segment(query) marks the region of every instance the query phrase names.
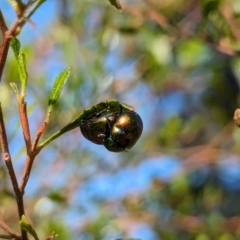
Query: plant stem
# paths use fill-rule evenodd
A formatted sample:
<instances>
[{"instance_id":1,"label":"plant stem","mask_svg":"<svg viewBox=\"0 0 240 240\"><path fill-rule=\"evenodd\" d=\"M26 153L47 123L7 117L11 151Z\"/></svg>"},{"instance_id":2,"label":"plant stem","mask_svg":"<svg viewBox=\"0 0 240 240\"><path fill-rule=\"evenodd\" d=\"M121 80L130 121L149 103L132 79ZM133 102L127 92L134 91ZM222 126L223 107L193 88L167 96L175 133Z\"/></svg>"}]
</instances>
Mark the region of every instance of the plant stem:
<instances>
[{"instance_id":1,"label":"plant stem","mask_svg":"<svg viewBox=\"0 0 240 240\"><path fill-rule=\"evenodd\" d=\"M1 105L0 106L0 141L2 150L3 158L6 164L15 194L18 208L19 220L25 214L23 198L24 193L24 189L27 183L30 173L33 162L36 155L32 149L31 144L31 140L28 122L26 107L26 103L20 104L19 102L19 107L20 115L24 136L25 141L27 149L27 157L25 165L24 173L24 177L19 188L18 183L13 166L8 146L8 142L5 127ZM2 42L0 46L0 83L1 81L7 57L10 44L10 40L18 33L19 33L24 25L34 13L46 0L30 1L26 5L20 0L16 0L17 4L22 8L18 15L18 18L12 27L8 29L3 15L0 9L0 29L2 33ZM21 228L21 236L13 236L16 239L28 240L27 232ZM31 4L35 4L32 10L25 17L24 15L28 9L33 5ZM0 224L0 228L1 227L6 230L5 224ZM7 232L11 234L11 232Z\"/></svg>"},{"instance_id":2,"label":"plant stem","mask_svg":"<svg viewBox=\"0 0 240 240\"><path fill-rule=\"evenodd\" d=\"M0 47L0 82L1 82L3 70L5 65L8 52L10 44L10 40L16 35L16 30L18 29L20 31L21 29L28 20L35 12L46 0L38 0L38 1L33 8L27 15L28 16L23 16L17 19L17 20L11 28L9 30L6 24L5 20L1 11L0 9L0 27L2 34L3 39L2 43ZM34 5L34 1L29 1L29 2L25 7L22 12L24 13L29 9L33 3Z\"/></svg>"},{"instance_id":3,"label":"plant stem","mask_svg":"<svg viewBox=\"0 0 240 240\"><path fill-rule=\"evenodd\" d=\"M0 227L9 234L10 234L10 236L4 235L0 235L0 238L11 239L13 238L21 240L22 238L21 236L8 226L4 223L1 221L0 222Z\"/></svg>"},{"instance_id":4,"label":"plant stem","mask_svg":"<svg viewBox=\"0 0 240 240\"><path fill-rule=\"evenodd\" d=\"M15 193L18 209L19 219L25 214L24 207L23 199L23 195L20 190L18 186L18 182L16 176L13 166L12 162L11 157L8 146L8 141L6 133L2 110L1 105L0 103L0 138L2 150L3 158L7 167L12 184ZM28 239L26 231L22 230L22 235L23 239Z\"/></svg>"},{"instance_id":5,"label":"plant stem","mask_svg":"<svg viewBox=\"0 0 240 240\"><path fill-rule=\"evenodd\" d=\"M0 137L2 149L3 158L5 162L9 172L16 197L17 199L21 198L21 194L18 187L18 184L14 169L12 163L10 154L8 146L8 142L6 132L5 127L2 110L1 106L1 102L0 104ZM21 218L21 215L20 216Z\"/></svg>"},{"instance_id":6,"label":"plant stem","mask_svg":"<svg viewBox=\"0 0 240 240\"><path fill-rule=\"evenodd\" d=\"M8 29L6 24L2 13L0 9L0 26L2 33L3 41L0 48L0 83L1 81L2 75L6 60L8 52L10 39L8 39L8 37L6 33L8 32Z\"/></svg>"},{"instance_id":7,"label":"plant stem","mask_svg":"<svg viewBox=\"0 0 240 240\"><path fill-rule=\"evenodd\" d=\"M29 13L30 14L27 14L26 18L29 19L41 5L45 2L47 1L45 0L38 0L34 7L33 8Z\"/></svg>"},{"instance_id":8,"label":"plant stem","mask_svg":"<svg viewBox=\"0 0 240 240\"><path fill-rule=\"evenodd\" d=\"M58 131L52 135L47 139L39 145L38 144L37 150L38 152L44 147L63 134L69 131L74 129L75 128L80 126L80 122L82 117L82 113L78 116L71 122Z\"/></svg>"},{"instance_id":9,"label":"plant stem","mask_svg":"<svg viewBox=\"0 0 240 240\"><path fill-rule=\"evenodd\" d=\"M24 101L23 104L19 98L18 99L18 104L20 117L23 133L26 147L27 151L27 154L29 154L31 150L31 137L29 128L29 124L27 114L27 105Z\"/></svg>"},{"instance_id":10,"label":"plant stem","mask_svg":"<svg viewBox=\"0 0 240 240\"><path fill-rule=\"evenodd\" d=\"M34 160L36 156L41 150L44 147L55 139L62 135L63 134L79 126L81 121L82 113L71 122L64 127L60 130L55 133L46 140L39 145L38 144L39 141L42 134L45 130L49 122L50 116L51 113L49 112L46 118L42 124L39 128L37 132L34 140L31 149L27 155L25 163L23 175L21 183L19 188L21 193L24 194L24 190L29 178ZM26 116L25 114L25 118L27 119Z\"/></svg>"},{"instance_id":11,"label":"plant stem","mask_svg":"<svg viewBox=\"0 0 240 240\"><path fill-rule=\"evenodd\" d=\"M35 155L33 154L28 154L26 158L24 167L22 180L20 185L19 187L22 194L24 194L24 191L28 181L32 167L36 154Z\"/></svg>"}]
</instances>

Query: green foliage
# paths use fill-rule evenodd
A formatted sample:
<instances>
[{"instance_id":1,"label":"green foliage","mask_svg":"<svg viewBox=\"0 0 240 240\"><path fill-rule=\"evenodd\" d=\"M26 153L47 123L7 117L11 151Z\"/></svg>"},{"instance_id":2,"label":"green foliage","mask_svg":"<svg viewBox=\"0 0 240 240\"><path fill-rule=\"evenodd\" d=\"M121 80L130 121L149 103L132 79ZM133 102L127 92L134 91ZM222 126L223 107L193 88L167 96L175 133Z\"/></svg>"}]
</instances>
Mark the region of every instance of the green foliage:
<instances>
[{"instance_id":1,"label":"green foliage","mask_svg":"<svg viewBox=\"0 0 240 240\"><path fill-rule=\"evenodd\" d=\"M35 240L39 240L39 239L35 230L32 226L28 221L26 217L23 215L20 221L20 225L21 229L24 229L25 230L33 236Z\"/></svg>"},{"instance_id":2,"label":"green foliage","mask_svg":"<svg viewBox=\"0 0 240 240\"><path fill-rule=\"evenodd\" d=\"M16 58L17 59L20 53L20 50L21 46L20 41L16 38L12 38L10 43Z\"/></svg>"},{"instance_id":3,"label":"green foliage","mask_svg":"<svg viewBox=\"0 0 240 240\"><path fill-rule=\"evenodd\" d=\"M60 73L55 80L52 90L49 97L48 108L48 112L51 112L58 99L67 80L70 74L71 68L67 68Z\"/></svg>"},{"instance_id":4,"label":"green foliage","mask_svg":"<svg viewBox=\"0 0 240 240\"><path fill-rule=\"evenodd\" d=\"M11 46L14 52L17 62L19 74L20 79L21 83L21 94L24 98L26 94L26 92L27 80L28 76L26 68L26 63L25 56L23 52L20 52L21 45L18 39L17 38L13 38L11 41Z\"/></svg>"}]
</instances>

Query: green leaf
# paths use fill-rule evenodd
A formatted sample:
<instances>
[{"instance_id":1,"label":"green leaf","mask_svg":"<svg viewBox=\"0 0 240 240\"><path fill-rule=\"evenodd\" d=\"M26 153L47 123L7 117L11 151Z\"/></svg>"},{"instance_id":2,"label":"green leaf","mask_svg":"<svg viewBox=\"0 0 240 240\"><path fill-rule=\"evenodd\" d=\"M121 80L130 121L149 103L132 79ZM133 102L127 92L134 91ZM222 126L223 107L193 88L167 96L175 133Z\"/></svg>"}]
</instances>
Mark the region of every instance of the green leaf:
<instances>
[{"instance_id":1,"label":"green leaf","mask_svg":"<svg viewBox=\"0 0 240 240\"><path fill-rule=\"evenodd\" d=\"M22 96L25 96L26 92L26 88L28 75L26 69L26 62L24 53L20 52L21 45L19 40L17 38L13 38L10 43L16 58L18 67L19 75L21 83L21 86Z\"/></svg>"},{"instance_id":2,"label":"green leaf","mask_svg":"<svg viewBox=\"0 0 240 240\"><path fill-rule=\"evenodd\" d=\"M25 230L33 236L35 240L39 240L39 239L36 232L28 221L26 217L24 216L26 215L22 215L22 217L20 221L20 225L21 229Z\"/></svg>"},{"instance_id":3,"label":"green leaf","mask_svg":"<svg viewBox=\"0 0 240 240\"><path fill-rule=\"evenodd\" d=\"M10 44L15 55L16 59L17 59L20 52L20 48L21 46L20 41L16 38L12 38L10 42Z\"/></svg>"},{"instance_id":4,"label":"green leaf","mask_svg":"<svg viewBox=\"0 0 240 240\"><path fill-rule=\"evenodd\" d=\"M26 92L26 88L28 75L26 69L26 62L24 53L20 52L17 58L19 74L21 82L22 91L22 95L25 96Z\"/></svg>"},{"instance_id":5,"label":"green leaf","mask_svg":"<svg viewBox=\"0 0 240 240\"><path fill-rule=\"evenodd\" d=\"M48 112L51 112L59 97L64 85L66 82L70 74L71 69L70 67L61 72L55 80L52 91L49 98L48 107Z\"/></svg>"},{"instance_id":6,"label":"green leaf","mask_svg":"<svg viewBox=\"0 0 240 240\"><path fill-rule=\"evenodd\" d=\"M122 10L121 4L120 4L119 0L109 0L111 4L117 8L117 9Z\"/></svg>"}]
</instances>

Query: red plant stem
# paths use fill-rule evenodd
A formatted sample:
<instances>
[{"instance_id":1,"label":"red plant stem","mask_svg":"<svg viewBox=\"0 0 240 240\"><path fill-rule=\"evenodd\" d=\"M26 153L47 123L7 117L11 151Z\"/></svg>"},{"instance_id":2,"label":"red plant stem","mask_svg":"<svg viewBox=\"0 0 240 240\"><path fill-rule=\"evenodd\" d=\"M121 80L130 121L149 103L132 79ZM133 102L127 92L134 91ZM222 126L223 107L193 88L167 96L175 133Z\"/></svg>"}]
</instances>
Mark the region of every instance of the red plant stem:
<instances>
[{"instance_id":1,"label":"red plant stem","mask_svg":"<svg viewBox=\"0 0 240 240\"><path fill-rule=\"evenodd\" d=\"M0 27L2 34L3 41L0 47L0 82L1 82L3 71L5 65L8 52L10 44L10 40L16 35L16 32L18 28L21 29L27 20L26 18L22 17L18 19L17 20L11 28L9 30L8 28L5 21L4 17L0 9ZM31 2L31 0L25 7L25 8L22 13L23 13L35 2Z\"/></svg>"},{"instance_id":2,"label":"red plant stem","mask_svg":"<svg viewBox=\"0 0 240 240\"><path fill-rule=\"evenodd\" d=\"M28 181L32 167L36 154L32 153L32 154L27 155L25 162L23 173L23 175L20 186L19 187L21 193L24 194L24 190Z\"/></svg>"},{"instance_id":3,"label":"red plant stem","mask_svg":"<svg viewBox=\"0 0 240 240\"><path fill-rule=\"evenodd\" d=\"M19 189L17 180L14 169L12 163L10 154L8 146L8 142L6 132L5 127L2 110L1 105L0 103L0 137L2 149L3 158L5 162L11 178L12 183L17 200L21 198L21 193Z\"/></svg>"},{"instance_id":4,"label":"red plant stem","mask_svg":"<svg viewBox=\"0 0 240 240\"><path fill-rule=\"evenodd\" d=\"M0 227L5 231L12 237L8 239L10 239L15 238L13 239L22 240L22 237L12 229L4 223L1 221L0 222Z\"/></svg>"},{"instance_id":5,"label":"red plant stem","mask_svg":"<svg viewBox=\"0 0 240 240\"><path fill-rule=\"evenodd\" d=\"M22 180L20 186L20 190L23 194L24 192L24 190L29 178L33 163L36 156L40 151L42 149L37 149L38 143L40 138L42 134L46 128L48 124L48 121L45 120L39 128L36 134L35 138L33 142L32 147L27 156L25 163L23 175Z\"/></svg>"},{"instance_id":6,"label":"red plant stem","mask_svg":"<svg viewBox=\"0 0 240 240\"><path fill-rule=\"evenodd\" d=\"M25 142L27 150L27 156L24 171L22 182L19 187L18 183L13 166L8 146L8 142L5 127L1 106L0 103L0 141L2 149L3 154L3 158L6 164L15 194L18 208L19 219L21 219L24 214L24 203L23 201L24 189L27 183L31 170L34 159L37 154L36 150L32 149L27 112L26 103L18 99L20 116L24 137ZM0 29L2 33L2 42L0 46L0 83L2 78L3 73L11 40L21 29L31 16L45 0L39 1L30 13L25 17L23 16L26 12L36 1L29 1L25 6L21 0L17 0L17 3L22 7L21 11L18 15L18 18L14 25L9 29L8 28L1 10L0 11ZM21 233L22 237L16 236L15 239L28 240L27 232L21 228ZM39 137L42 135L40 133ZM2 226L4 227L4 223Z\"/></svg>"},{"instance_id":7,"label":"red plant stem","mask_svg":"<svg viewBox=\"0 0 240 240\"><path fill-rule=\"evenodd\" d=\"M18 103L20 118L21 123L24 137L25 142L27 150L27 154L29 155L31 151L31 137L29 128L29 124L27 114L27 104L24 102L22 103L21 99L18 99Z\"/></svg>"},{"instance_id":8,"label":"red plant stem","mask_svg":"<svg viewBox=\"0 0 240 240\"><path fill-rule=\"evenodd\" d=\"M5 127L2 110L1 105L0 103L0 140L2 148L3 160L4 160L7 167L12 184L15 193L18 209L19 219L21 219L23 214L24 215L25 215L23 198L23 194L21 192L19 186L18 188L18 183L15 172L13 166L12 162L11 157L8 146L8 141L6 133ZM26 231L22 230L22 236L24 240L26 240L28 239Z\"/></svg>"},{"instance_id":9,"label":"red plant stem","mask_svg":"<svg viewBox=\"0 0 240 240\"><path fill-rule=\"evenodd\" d=\"M45 120L42 124L37 131L33 144L32 149L33 152L36 151L37 146L41 136L45 130L48 124L49 123Z\"/></svg>"},{"instance_id":10,"label":"red plant stem","mask_svg":"<svg viewBox=\"0 0 240 240\"><path fill-rule=\"evenodd\" d=\"M3 16L1 10L0 11L0 26L2 33L3 41L0 48L0 83L1 81L2 75L6 60L8 52L10 41L9 36L9 32L7 27Z\"/></svg>"},{"instance_id":11,"label":"red plant stem","mask_svg":"<svg viewBox=\"0 0 240 240\"><path fill-rule=\"evenodd\" d=\"M24 168L23 175L21 183L19 187L21 193L24 194L24 190L29 178L33 163L34 159L36 155L33 154L31 141L31 137L29 128L29 124L27 114L27 105L24 101L23 103L21 97L18 97L18 103L20 118L21 123L24 137L25 142L27 151L27 155Z\"/></svg>"}]
</instances>

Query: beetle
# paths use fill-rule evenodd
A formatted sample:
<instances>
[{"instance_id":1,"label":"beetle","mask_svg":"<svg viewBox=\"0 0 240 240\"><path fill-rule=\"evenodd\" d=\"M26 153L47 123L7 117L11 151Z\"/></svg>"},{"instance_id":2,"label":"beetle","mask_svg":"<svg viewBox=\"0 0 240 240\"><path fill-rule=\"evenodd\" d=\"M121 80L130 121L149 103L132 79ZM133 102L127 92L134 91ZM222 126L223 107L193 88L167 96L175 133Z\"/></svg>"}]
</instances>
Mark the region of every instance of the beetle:
<instances>
[{"instance_id":1,"label":"beetle","mask_svg":"<svg viewBox=\"0 0 240 240\"><path fill-rule=\"evenodd\" d=\"M125 151L133 147L141 135L143 128L143 124L140 116L135 112L133 107L127 104L119 102L115 100L108 100L110 101L102 102L83 111L80 122L80 129L84 137L96 144L104 145L109 151L116 152L120 152Z\"/></svg>"}]
</instances>

